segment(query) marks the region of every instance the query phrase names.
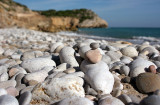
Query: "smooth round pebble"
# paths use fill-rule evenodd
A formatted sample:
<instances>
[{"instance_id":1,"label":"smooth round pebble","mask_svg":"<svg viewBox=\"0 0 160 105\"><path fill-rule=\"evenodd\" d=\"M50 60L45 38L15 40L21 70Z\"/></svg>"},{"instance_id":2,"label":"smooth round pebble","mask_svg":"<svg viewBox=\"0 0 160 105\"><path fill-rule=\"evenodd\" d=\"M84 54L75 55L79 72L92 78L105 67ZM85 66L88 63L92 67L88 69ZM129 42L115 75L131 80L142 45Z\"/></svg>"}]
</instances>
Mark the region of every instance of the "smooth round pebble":
<instances>
[{"instance_id":1,"label":"smooth round pebble","mask_svg":"<svg viewBox=\"0 0 160 105\"><path fill-rule=\"evenodd\" d=\"M141 101L139 105L160 105L160 96L158 95L153 95L149 96L145 98Z\"/></svg>"},{"instance_id":2,"label":"smooth round pebble","mask_svg":"<svg viewBox=\"0 0 160 105\"><path fill-rule=\"evenodd\" d=\"M32 98L32 95L30 91L27 91L22 94L20 96L19 100L18 100L20 105L29 105Z\"/></svg>"},{"instance_id":3,"label":"smooth round pebble","mask_svg":"<svg viewBox=\"0 0 160 105\"><path fill-rule=\"evenodd\" d=\"M0 105L19 105L19 104L16 98L10 95L3 95L1 96L0 97Z\"/></svg>"}]
</instances>

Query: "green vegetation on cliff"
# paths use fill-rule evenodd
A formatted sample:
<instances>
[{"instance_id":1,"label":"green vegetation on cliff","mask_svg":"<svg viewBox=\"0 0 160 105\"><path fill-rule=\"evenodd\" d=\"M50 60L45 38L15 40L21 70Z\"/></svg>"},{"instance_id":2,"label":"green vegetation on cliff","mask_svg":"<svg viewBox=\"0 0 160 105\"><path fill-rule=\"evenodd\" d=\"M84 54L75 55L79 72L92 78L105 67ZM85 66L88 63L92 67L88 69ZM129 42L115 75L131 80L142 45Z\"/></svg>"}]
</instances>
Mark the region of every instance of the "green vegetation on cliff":
<instances>
[{"instance_id":1,"label":"green vegetation on cliff","mask_svg":"<svg viewBox=\"0 0 160 105\"><path fill-rule=\"evenodd\" d=\"M95 13L90 10L84 9L76 9L74 10L70 10L58 11L54 10L40 11L36 11L38 12L42 15L44 15L48 17L54 16L65 17L74 17L79 19L80 21L80 23L87 19L93 19L93 18L95 14Z\"/></svg>"}]
</instances>

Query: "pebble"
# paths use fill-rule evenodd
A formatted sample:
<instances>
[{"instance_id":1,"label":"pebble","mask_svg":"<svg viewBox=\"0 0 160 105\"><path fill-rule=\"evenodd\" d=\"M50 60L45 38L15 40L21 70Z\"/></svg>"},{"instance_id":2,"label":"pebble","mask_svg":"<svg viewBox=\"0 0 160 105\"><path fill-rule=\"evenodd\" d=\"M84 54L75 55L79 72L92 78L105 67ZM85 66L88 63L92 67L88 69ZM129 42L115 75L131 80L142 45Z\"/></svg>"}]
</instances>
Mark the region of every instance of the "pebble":
<instances>
[{"instance_id":1,"label":"pebble","mask_svg":"<svg viewBox=\"0 0 160 105\"><path fill-rule=\"evenodd\" d=\"M16 85L16 81L14 80L7 80L9 81L4 81L0 82L0 88L4 88L13 87L11 86L15 87Z\"/></svg>"},{"instance_id":2,"label":"pebble","mask_svg":"<svg viewBox=\"0 0 160 105\"><path fill-rule=\"evenodd\" d=\"M85 53L91 49L90 46L82 46L81 48L80 46L79 52L80 56L85 59L86 58Z\"/></svg>"},{"instance_id":3,"label":"pebble","mask_svg":"<svg viewBox=\"0 0 160 105\"><path fill-rule=\"evenodd\" d=\"M150 65L148 69L148 72L155 73L156 75L157 70L156 72L156 67L154 65Z\"/></svg>"},{"instance_id":4,"label":"pebble","mask_svg":"<svg viewBox=\"0 0 160 105\"><path fill-rule=\"evenodd\" d=\"M74 73L76 70L74 68L70 68L66 70L63 72L69 74L70 73Z\"/></svg>"},{"instance_id":5,"label":"pebble","mask_svg":"<svg viewBox=\"0 0 160 105\"><path fill-rule=\"evenodd\" d=\"M94 105L93 101L90 101L89 99L81 97L70 97L72 98L67 98L59 102L57 105Z\"/></svg>"},{"instance_id":6,"label":"pebble","mask_svg":"<svg viewBox=\"0 0 160 105\"><path fill-rule=\"evenodd\" d=\"M1 74L0 77L0 82L3 81L7 81L9 78L8 74L9 73L5 72Z\"/></svg>"},{"instance_id":7,"label":"pebble","mask_svg":"<svg viewBox=\"0 0 160 105\"><path fill-rule=\"evenodd\" d=\"M131 79L130 77L126 77L122 79L122 82L125 83L130 83Z\"/></svg>"},{"instance_id":8,"label":"pebble","mask_svg":"<svg viewBox=\"0 0 160 105\"><path fill-rule=\"evenodd\" d=\"M85 54L88 59L91 63L98 63L100 60L101 62L102 56L99 50L97 49L93 50L90 50L85 53L87 54Z\"/></svg>"},{"instance_id":9,"label":"pebble","mask_svg":"<svg viewBox=\"0 0 160 105\"><path fill-rule=\"evenodd\" d=\"M136 79L136 85L139 91L143 93L148 93L156 91L158 89L160 89L160 76L156 74L152 73L142 73L141 75L140 73Z\"/></svg>"},{"instance_id":10,"label":"pebble","mask_svg":"<svg viewBox=\"0 0 160 105\"><path fill-rule=\"evenodd\" d=\"M34 58L32 59L24 60L21 65L26 71L30 73L36 71L37 71L47 66L51 66L55 67L56 65L54 61L48 58Z\"/></svg>"},{"instance_id":11,"label":"pebble","mask_svg":"<svg viewBox=\"0 0 160 105\"><path fill-rule=\"evenodd\" d=\"M149 96L145 98L141 101L139 105L160 105L160 96L158 95L153 95Z\"/></svg>"},{"instance_id":12,"label":"pebble","mask_svg":"<svg viewBox=\"0 0 160 105\"><path fill-rule=\"evenodd\" d=\"M4 88L0 88L0 96L8 94L7 93L7 92Z\"/></svg>"},{"instance_id":13,"label":"pebble","mask_svg":"<svg viewBox=\"0 0 160 105\"><path fill-rule=\"evenodd\" d=\"M65 47L60 51L59 55L61 63L65 63L69 64L73 67L78 67L79 65L77 61L76 60L75 55L74 57L75 50L71 47Z\"/></svg>"},{"instance_id":14,"label":"pebble","mask_svg":"<svg viewBox=\"0 0 160 105\"><path fill-rule=\"evenodd\" d=\"M27 91L22 94L20 96L19 100L18 100L20 105L29 105L32 98L32 96L31 92Z\"/></svg>"},{"instance_id":15,"label":"pebble","mask_svg":"<svg viewBox=\"0 0 160 105\"><path fill-rule=\"evenodd\" d=\"M122 74L126 74L124 75L128 76L130 72L130 68L127 66L121 66L120 69L120 73Z\"/></svg>"},{"instance_id":16,"label":"pebble","mask_svg":"<svg viewBox=\"0 0 160 105\"><path fill-rule=\"evenodd\" d=\"M71 75L73 76L66 76L68 75L64 76L60 78L54 78L47 80L44 82L38 85L33 89L32 94L32 99L31 103L36 104L45 104L47 101L48 105L50 103L54 103L69 97L75 96L76 97L84 97L85 95L83 87L82 87L84 82L82 78L75 76ZM45 98L48 97L47 99ZM34 103L35 102L37 103Z\"/></svg>"},{"instance_id":17,"label":"pebble","mask_svg":"<svg viewBox=\"0 0 160 105\"><path fill-rule=\"evenodd\" d=\"M126 94L122 94L118 97L125 105L131 103L132 102L131 98L127 95Z\"/></svg>"},{"instance_id":18,"label":"pebble","mask_svg":"<svg viewBox=\"0 0 160 105\"><path fill-rule=\"evenodd\" d=\"M19 95L19 91L14 87L10 87L6 88L7 93L10 95L15 97Z\"/></svg>"},{"instance_id":19,"label":"pebble","mask_svg":"<svg viewBox=\"0 0 160 105\"><path fill-rule=\"evenodd\" d=\"M155 64L150 61L146 60L142 58L137 58L139 59L136 59L132 62L130 64L130 75L131 77L135 77L139 75L141 73L143 73L147 71L145 69L149 67L151 65L153 65L157 68Z\"/></svg>"},{"instance_id":20,"label":"pebble","mask_svg":"<svg viewBox=\"0 0 160 105\"><path fill-rule=\"evenodd\" d=\"M122 101L116 98L111 96L109 96L105 97L105 98L98 101L98 105L125 105Z\"/></svg>"},{"instance_id":21,"label":"pebble","mask_svg":"<svg viewBox=\"0 0 160 105\"><path fill-rule=\"evenodd\" d=\"M105 94L110 94L113 88L114 81L114 77L113 76L109 71L108 65L105 62L101 61L95 64L93 64L89 62L86 60L84 60L81 65L80 67L83 72L85 73L85 77L84 78L87 82L87 83L91 85L91 87L97 91L99 95L100 94L102 95Z\"/></svg>"},{"instance_id":22,"label":"pebble","mask_svg":"<svg viewBox=\"0 0 160 105\"><path fill-rule=\"evenodd\" d=\"M90 46L91 49L94 50L98 48L99 48L99 44L97 43L91 43Z\"/></svg>"},{"instance_id":23,"label":"pebble","mask_svg":"<svg viewBox=\"0 0 160 105\"><path fill-rule=\"evenodd\" d=\"M108 64L111 62L111 58L110 57L106 55L102 55L102 59L101 60Z\"/></svg>"},{"instance_id":24,"label":"pebble","mask_svg":"<svg viewBox=\"0 0 160 105\"><path fill-rule=\"evenodd\" d=\"M16 98L12 96L8 95L4 95L0 96L0 105L19 105L19 104Z\"/></svg>"},{"instance_id":25,"label":"pebble","mask_svg":"<svg viewBox=\"0 0 160 105\"><path fill-rule=\"evenodd\" d=\"M160 89L156 90L154 93L155 95L159 95L160 97Z\"/></svg>"},{"instance_id":26,"label":"pebble","mask_svg":"<svg viewBox=\"0 0 160 105\"><path fill-rule=\"evenodd\" d=\"M132 58L138 56L138 54L137 50L133 47L124 47L126 48L122 48L121 51L123 55L127 56Z\"/></svg>"},{"instance_id":27,"label":"pebble","mask_svg":"<svg viewBox=\"0 0 160 105\"><path fill-rule=\"evenodd\" d=\"M0 48L0 54L1 56L4 52L4 50L1 46Z\"/></svg>"}]
</instances>

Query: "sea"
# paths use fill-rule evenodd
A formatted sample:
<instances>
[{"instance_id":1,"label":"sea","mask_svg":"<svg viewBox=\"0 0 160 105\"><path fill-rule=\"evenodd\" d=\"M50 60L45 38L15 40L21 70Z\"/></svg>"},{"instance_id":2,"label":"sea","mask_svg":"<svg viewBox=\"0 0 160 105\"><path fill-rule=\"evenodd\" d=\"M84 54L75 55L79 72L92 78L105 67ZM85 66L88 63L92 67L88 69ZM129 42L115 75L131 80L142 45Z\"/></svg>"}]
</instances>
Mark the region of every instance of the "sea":
<instances>
[{"instance_id":1,"label":"sea","mask_svg":"<svg viewBox=\"0 0 160 105\"><path fill-rule=\"evenodd\" d=\"M71 32L71 31L64 32L64 31L57 33L60 34L72 36L81 36L91 38L97 38L95 39L99 38L104 39L119 40L123 39L124 40L132 42L134 41L138 43L137 41L142 42L147 41L152 42L156 42L160 43L160 28L124 28L114 27L111 27L107 28L79 28L78 31Z\"/></svg>"}]
</instances>

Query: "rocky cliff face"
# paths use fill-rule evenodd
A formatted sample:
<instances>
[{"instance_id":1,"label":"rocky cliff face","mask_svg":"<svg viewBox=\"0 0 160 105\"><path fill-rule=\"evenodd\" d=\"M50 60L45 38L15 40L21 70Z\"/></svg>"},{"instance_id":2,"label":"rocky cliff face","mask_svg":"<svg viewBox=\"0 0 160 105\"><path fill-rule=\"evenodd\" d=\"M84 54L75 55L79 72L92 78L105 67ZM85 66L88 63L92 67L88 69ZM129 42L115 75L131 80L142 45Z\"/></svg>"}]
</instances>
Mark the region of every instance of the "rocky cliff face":
<instances>
[{"instance_id":1,"label":"rocky cliff face","mask_svg":"<svg viewBox=\"0 0 160 105\"><path fill-rule=\"evenodd\" d=\"M16 3L11 0L0 0L0 28L11 27L15 26L18 27L30 29L44 31L50 32L54 32L64 30L75 30L79 27L106 27L108 26L107 23L96 15L91 19L87 19L82 22L79 21L81 21L80 18L72 17L66 17L54 16L48 17L40 14L40 13L33 11L29 9L25 6L18 3Z\"/></svg>"},{"instance_id":2,"label":"rocky cliff face","mask_svg":"<svg viewBox=\"0 0 160 105\"><path fill-rule=\"evenodd\" d=\"M92 19L87 19L83 21L83 22L79 24L79 27L88 28L94 28L103 27L107 27L108 25L108 23L104 20L97 16L96 16Z\"/></svg>"}]
</instances>

